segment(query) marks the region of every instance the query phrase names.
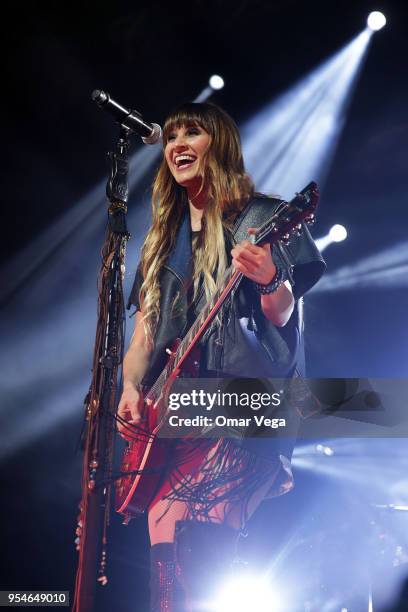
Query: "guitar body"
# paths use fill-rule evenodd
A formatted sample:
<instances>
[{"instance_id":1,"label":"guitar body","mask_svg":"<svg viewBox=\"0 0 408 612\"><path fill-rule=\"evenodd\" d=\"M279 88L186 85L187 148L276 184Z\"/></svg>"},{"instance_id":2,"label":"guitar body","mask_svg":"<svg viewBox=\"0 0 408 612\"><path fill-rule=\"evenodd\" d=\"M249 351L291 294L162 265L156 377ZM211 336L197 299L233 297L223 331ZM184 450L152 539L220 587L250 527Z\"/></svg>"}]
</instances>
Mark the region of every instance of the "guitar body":
<instances>
[{"instance_id":1,"label":"guitar body","mask_svg":"<svg viewBox=\"0 0 408 612\"><path fill-rule=\"evenodd\" d=\"M171 440L158 438L158 433L165 421L166 413L164 398L168 393L174 381L182 371L192 377L197 376L199 368L199 354L198 343L212 322L242 278L242 274L231 267L227 272L221 287L201 312L182 341L178 340L170 352L170 358L166 366L146 396L143 410L141 427L133 427L129 425L129 443L124 453L121 469L122 475L116 485L116 510L125 515L124 523L146 511L167 475L167 460L172 447ZM280 240L288 242L292 233L302 232L301 222L312 223L318 200L318 192L316 183L312 182L289 202L282 202L278 211L274 212L270 218L258 228L254 244L274 243Z\"/></svg>"},{"instance_id":2,"label":"guitar body","mask_svg":"<svg viewBox=\"0 0 408 612\"><path fill-rule=\"evenodd\" d=\"M167 474L167 459L172 447L171 440L158 438L157 434L160 429L161 397L154 402L145 401L142 413L142 425L129 435L132 439L127 443L123 456L120 470L123 476L116 481L116 490L115 503L116 511L125 515L125 524L132 518L139 516L147 510L157 491ZM182 370L190 377L196 377L198 373L199 355L199 348L194 347ZM181 341L177 339L171 350L171 354L166 367L172 369L175 353ZM175 371L167 383L163 394L168 393L174 380L180 372ZM150 392L145 396L149 398Z\"/></svg>"},{"instance_id":3,"label":"guitar body","mask_svg":"<svg viewBox=\"0 0 408 612\"><path fill-rule=\"evenodd\" d=\"M154 433L141 436L139 440L132 440L125 449L122 460L121 472L128 475L124 475L116 483L116 511L125 515L125 522L145 512L153 499L165 475L165 467L168 450L166 446L166 440L156 440L156 435Z\"/></svg>"}]
</instances>

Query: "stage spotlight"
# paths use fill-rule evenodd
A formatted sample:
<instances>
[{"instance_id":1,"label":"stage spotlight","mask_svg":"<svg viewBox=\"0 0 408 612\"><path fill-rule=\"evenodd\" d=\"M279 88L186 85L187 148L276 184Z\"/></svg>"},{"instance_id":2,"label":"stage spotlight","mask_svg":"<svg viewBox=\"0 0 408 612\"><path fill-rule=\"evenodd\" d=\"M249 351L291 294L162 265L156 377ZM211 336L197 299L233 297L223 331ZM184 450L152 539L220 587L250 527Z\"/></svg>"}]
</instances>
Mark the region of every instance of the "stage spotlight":
<instances>
[{"instance_id":1,"label":"stage spotlight","mask_svg":"<svg viewBox=\"0 0 408 612\"><path fill-rule=\"evenodd\" d=\"M223 88L225 83L222 77L218 75L212 75L209 80L209 84L212 89L215 90L219 90Z\"/></svg>"},{"instance_id":2,"label":"stage spotlight","mask_svg":"<svg viewBox=\"0 0 408 612\"><path fill-rule=\"evenodd\" d=\"M382 13L378 11L375 11L370 13L367 19L367 25L370 30L374 31L378 31L383 28L386 24L386 19L383 13Z\"/></svg>"},{"instance_id":3,"label":"stage spotlight","mask_svg":"<svg viewBox=\"0 0 408 612\"><path fill-rule=\"evenodd\" d=\"M323 454L327 456L333 456L334 454L334 450L330 447L325 445L319 444L317 444L315 448L318 453Z\"/></svg>"},{"instance_id":4,"label":"stage spotlight","mask_svg":"<svg viewBox=\"0 0 408 612\"><path fill-rule=\"evenodd\" d=\"M339 224L336 224L330 229L329 236L333 242L340 242L346 239L347 237L347 231L345 227Z\"/></svg>"},{"instance_id":5,"label":"stage spotlight","mask_svg":"<svg viewBox=\"0 0 408 612\"><path fill-rule=\"evenodd\" d=\"M339 224L335 224L325 236L316 239L316 245L322 253L329 245L333 243L337 243L343 241L347 238L347 231L345 227Z\"/></svg>"},{"instance_id":6,"label":"stage spotlight","mask_svg":"<svg viewBox=\"0 0 408 612\"><path fill-rule=\"evenodd\" d=\"M216 602L215 609L216 612L246 612L249 610L255 610L258 612L279 612L282 608L282 600L274 588L273 591L267 580L240 576L226 585Z\"/></svg>"},{"instance_id":7,"label":"stage spotlight","mask_svg":"<svg viewBox=\"0 0 408 612\"><path fill-rule=\"evenodd\" d=\"M194 102L205 102L214 92L223 88L225 84L223 78L218 75L212 75L209 80L208 84L194 100Z\"/></svg>"}]
</instances>

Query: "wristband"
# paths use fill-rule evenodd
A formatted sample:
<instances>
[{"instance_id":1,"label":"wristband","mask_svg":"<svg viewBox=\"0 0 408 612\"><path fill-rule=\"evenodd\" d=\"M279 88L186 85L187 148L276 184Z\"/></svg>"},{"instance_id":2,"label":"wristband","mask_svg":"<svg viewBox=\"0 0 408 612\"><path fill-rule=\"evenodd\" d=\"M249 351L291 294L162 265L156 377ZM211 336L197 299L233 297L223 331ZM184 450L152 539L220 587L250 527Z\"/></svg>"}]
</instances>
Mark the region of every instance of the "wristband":
<instances>
[{"instance_id":1,"label":"wristband","mask_svg":"<svg viewBox=\"0 0 408 612\"><path fill-rule=\"evenodd\" d=\"M275 264L276 272L270 283L266 284L260 284L255 282L254 285L256 290L259 294L264 295L270 294L276 291L285 280L285 275L283 269L279 266Z\"/></svg>"}]
</instances>

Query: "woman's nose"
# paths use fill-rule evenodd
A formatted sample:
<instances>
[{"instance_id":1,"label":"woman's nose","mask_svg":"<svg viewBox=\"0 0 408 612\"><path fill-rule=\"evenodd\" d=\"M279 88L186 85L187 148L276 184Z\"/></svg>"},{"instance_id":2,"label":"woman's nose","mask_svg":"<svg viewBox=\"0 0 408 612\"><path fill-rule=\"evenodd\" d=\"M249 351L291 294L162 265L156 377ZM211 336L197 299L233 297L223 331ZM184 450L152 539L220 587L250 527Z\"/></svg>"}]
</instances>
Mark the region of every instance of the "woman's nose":
<instances>
[{"instance_id":1,"label":"woman's nose","mask_svg":"<svg viewBox=\"0 0 408 612\"><path fill-rule=\"evenodd\" d=\"M186 146L186 142L185 137L184 135L178 135L173 142L174 148L176 148L176 149L181 147L181 148Z\"/></svg>"}]
</instances>

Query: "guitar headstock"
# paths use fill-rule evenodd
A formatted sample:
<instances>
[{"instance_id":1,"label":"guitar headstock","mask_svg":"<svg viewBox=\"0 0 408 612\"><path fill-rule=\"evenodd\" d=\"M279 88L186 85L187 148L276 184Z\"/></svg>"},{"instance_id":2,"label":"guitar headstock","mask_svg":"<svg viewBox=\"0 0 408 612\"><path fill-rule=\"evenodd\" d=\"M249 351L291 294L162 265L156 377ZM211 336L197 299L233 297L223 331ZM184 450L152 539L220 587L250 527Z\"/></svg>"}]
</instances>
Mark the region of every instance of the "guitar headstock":
<instances>
[{"instance_id":1,"label":"guitar headstock","mask_svg":"<svg viewBox=\"0 0 408 612\"><path fill-rule=\"evenodd\" d=\"M279 241L288 243L293 235L300 235L302 232L302 221L310 225L315 221L314 212L317 206L319 198L318 186L315 182L311 182L289 202L282 202L269 220L256 230L254 242L256 244L268 242L273 243Z\"/></svg>"}]
</instances>

